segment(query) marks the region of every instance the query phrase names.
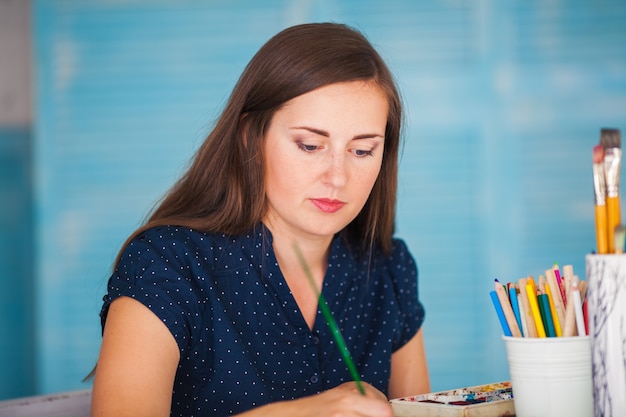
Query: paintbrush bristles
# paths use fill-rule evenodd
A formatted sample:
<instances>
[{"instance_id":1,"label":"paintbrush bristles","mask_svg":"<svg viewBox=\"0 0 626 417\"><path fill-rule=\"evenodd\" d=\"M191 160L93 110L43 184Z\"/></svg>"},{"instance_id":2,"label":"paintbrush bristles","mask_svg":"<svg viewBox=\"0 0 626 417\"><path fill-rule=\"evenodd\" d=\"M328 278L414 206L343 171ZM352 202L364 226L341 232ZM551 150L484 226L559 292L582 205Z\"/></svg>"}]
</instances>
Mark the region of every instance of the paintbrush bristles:
<instances>
[{"instance_id":1,"label":"paintbrush bristles","mask_svg":"<svg viewBox=\"0 0 626 417\"><path fill-rule=\"evenodd\" d=\"M602 145L598 144L593 147L593 164L602 164L602 163L604 159L604 148Z\"/></svg>"},{"instance_id":2,"label":"paintbrush bristles","mask_svg":"<svg viewBox=\"0 0 626 417\"><path fill-rule=\"evenodd\" d=\"M619 129L609 128L602 128L601 131L601 135L600 142L604 149L611 148L621 148L621 133Z\"/></svg>"}]
</instances>

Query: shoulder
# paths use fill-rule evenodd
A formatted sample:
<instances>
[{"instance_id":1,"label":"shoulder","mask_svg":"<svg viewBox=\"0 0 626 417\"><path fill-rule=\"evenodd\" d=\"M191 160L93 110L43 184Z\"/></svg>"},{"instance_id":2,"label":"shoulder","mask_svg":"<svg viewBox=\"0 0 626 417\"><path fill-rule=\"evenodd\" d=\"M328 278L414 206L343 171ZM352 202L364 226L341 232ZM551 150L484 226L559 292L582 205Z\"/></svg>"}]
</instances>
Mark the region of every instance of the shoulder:
<instances>
[{"instance_id":1,"label":"shoulder","mask_svg":"<svg viewBox=\"0 0 626 417\"><path fill-rule=\"evenodd\" d=\"M230 255L258 247L262 236L259 231L253 230L246 234L238 235L230 235L214 232L206 232L186 227L174 226L156 226L143 231L135 236L124 249L120 259L121 263L136 259L148 260L163 259L175 263L185 260L195 259L204 263L213 263L225 253Z\"/></svg>"},{"instance_id":2,"label":"shoulder","mask_svg":"<svg viewBox=\"0 0 626 417\"><path fill-rule=\"evenodd\" d=\"M401 293L405 291L414 292L417 286L418 274L417 264L405 241L395 237L392 242L392 252L388 255L380 254L382 261L382 269L396 288L396 291Z\"/></svg>"},{"instance_id":3,"label":"shoulder","mask_svg":"<svg viewBox=\"0 0 626 417\"><path fill-rule=\"evenodd\" d=\"M389 265L393 265L400 268L416 268L416 263L414 258L406 243L403 239L398 238L394 238L392 241L392 249L391 253L387 258L387 262Z\"/></svg>"},{"instance_id":4,"label":"shoulder","mask_svg":"<svg viewBox=\"0 0 626 417\"><path fill-rule=\"evenodd\" d=\"M407 258L407 257L412 259L412 255L406 243L402 238L394 237L392 240L392 251L390 257L393 258Z\"/></svg>"},{"instance_id":5,"label":"shoulder","mask_svg":"<svg viewBox=\"0 0 626 417\"><path fill-rule=\"evenodd\" d=\"M130 245L136 245L141 244L148 245L171 244L181 244L185 245L198 244L198 242L219 240L220 235L198 231L194 229L183 227L166 225L154 227L145 230L138 234L131 240Z\"/></svg>"},{"instance_id":6,"label":"shoulder","mask_svg":"<svg viewBox=\"0 0 626 417\"><path fill-rule=\"evenodd\" d=\"M367 271L373 272L387 276L394 280L405 280L414 281L417 276L417 265L413 256L408 246L404 240L400 238L392 238L391 252L387 254L378 246L374 246L371 250L365 253L360 253L354 250L355 245L342 239L335 239L334 245L331 251L335 258L343 257L351 259L356 268Z\"/></svg>"},{"instance_id":7,"label":"shoulder","mask_svg":"<svg viewBox=\"0 0 626 417\"><path fill-rule=\"evenodd\" d=\"M235 245L252 245L256 239L258 234L255 230L243 235L229 235L221 233L200 231L192 228L166 225L153 227L139 233L130 241L127 247L134 247L138 246L151 247L174 250L200 248L204 250L218 250Z\"/></svg>"},{"instance_id":8,"label":"shoulder","mask_svg":"<svg viewBox=\"0 0 626 417\"><path fill-rule=\"evenodd\" d=\"M398 270L404 272L410 272L416 269L416 263L412 254L404 240L400 238L392 238L391 252L388 254L384 253L380 247L376 246L371 252L370 256L365 260L368 264L372 265L372 264L392 272Z\"/></svg>"}]
</instances>

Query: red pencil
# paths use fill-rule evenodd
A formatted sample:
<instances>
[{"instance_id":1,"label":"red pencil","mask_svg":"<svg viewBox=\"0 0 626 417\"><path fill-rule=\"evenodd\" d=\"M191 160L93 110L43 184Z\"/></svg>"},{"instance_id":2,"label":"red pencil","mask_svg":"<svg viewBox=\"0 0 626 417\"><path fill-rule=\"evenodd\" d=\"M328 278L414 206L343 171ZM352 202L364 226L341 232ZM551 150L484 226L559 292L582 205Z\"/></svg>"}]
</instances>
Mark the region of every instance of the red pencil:
<instances>
[{"instance_id":1,"label":"red pencil","mask_svg":"<svg viewBox=\"0 0 626 417\"><path fill-rule=\"evenodd\" d=\"M584 302L583 300L583 317L585 324L585 334L589 334L589 315L587 312L587 301L586 297Z\"/></svg>"}]
</instances>

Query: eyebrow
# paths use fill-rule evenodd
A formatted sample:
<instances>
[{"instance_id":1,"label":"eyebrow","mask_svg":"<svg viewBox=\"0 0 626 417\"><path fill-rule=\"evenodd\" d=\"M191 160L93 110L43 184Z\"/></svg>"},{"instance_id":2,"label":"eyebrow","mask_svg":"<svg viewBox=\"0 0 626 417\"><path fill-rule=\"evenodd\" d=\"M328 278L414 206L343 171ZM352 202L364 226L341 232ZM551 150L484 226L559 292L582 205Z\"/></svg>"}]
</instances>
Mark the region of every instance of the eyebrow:
<instances>
[{"instance_id":1,"label":"eyebrow","mask_svg":"<svg viewBox=\"0 0 626 417\"><path fill-rule=\"evenodd\" d=\"M297 126L289 129L292 130L306 130L313 133L326 137L330 137L330 133L324 130L316 128L305 126ZM364 133L355 136L351 139L361 139L380 138L384 139L384 135L377 133Z\"/></svg>"}]
</instances>

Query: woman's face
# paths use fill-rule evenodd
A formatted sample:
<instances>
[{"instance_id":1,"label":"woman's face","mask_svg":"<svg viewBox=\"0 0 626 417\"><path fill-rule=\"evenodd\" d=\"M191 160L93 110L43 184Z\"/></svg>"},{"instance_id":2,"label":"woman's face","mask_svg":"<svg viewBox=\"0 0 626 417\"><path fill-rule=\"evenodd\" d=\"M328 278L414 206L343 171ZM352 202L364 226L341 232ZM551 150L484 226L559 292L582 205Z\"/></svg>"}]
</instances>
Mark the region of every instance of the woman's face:
<instances>
[{"instance_id":1,"label":"woman's face","mask_svg":"<svg viewBox=\"0 0 626 417\"><path fill-rule=\"evenodd\" d=\"M384 136L388 113L388 103L382 90L374 83L355 81L328 85L299 96L289 101L274 114L265 138L266 192L268 208L264 221L275 235L279 233L286 237L297 238L329 239L353 220L364 206L381 168L384 145Z\"/></svg>"}]
</instances>

